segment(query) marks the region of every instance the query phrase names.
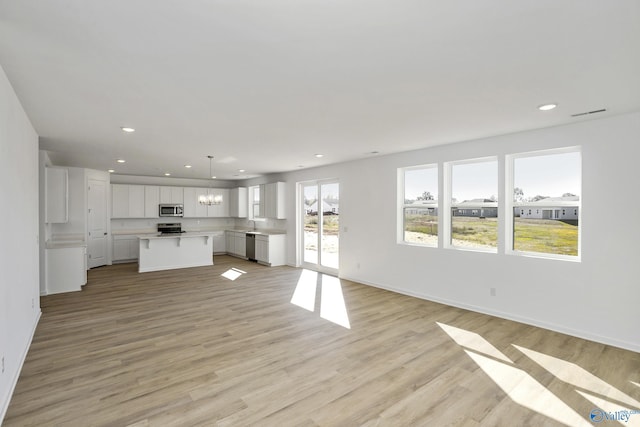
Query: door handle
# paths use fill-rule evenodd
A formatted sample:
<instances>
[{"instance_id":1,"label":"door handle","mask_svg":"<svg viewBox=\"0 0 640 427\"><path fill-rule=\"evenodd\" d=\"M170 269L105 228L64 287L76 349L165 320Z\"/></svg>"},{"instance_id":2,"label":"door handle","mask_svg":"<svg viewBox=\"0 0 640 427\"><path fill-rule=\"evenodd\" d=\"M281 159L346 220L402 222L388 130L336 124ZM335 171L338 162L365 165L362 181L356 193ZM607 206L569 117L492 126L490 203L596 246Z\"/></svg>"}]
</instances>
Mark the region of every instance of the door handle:
<instances>
[{"instance_id":1,"label":"door handle","mask_svg":"<svg viewBox=\"0 0 640 427\"><path fill-rule=\"evenodd\" d=\"M104 232L104 236L107 236L107 232Z\"/></svg>"}]
</instances>

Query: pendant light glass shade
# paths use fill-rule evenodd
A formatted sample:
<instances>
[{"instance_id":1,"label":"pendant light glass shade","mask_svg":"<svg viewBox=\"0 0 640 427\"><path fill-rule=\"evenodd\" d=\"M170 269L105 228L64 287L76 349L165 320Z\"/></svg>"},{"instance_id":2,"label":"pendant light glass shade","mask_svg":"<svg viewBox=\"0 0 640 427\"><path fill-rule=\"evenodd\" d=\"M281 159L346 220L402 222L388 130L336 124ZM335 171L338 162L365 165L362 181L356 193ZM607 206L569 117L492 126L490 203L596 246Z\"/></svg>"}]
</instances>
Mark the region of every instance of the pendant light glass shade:
<instances>
[{"instance_id":1,"label":"pendant light glass shade","mask_svg":"<svg viewBox=\"0 0 640 427\"><path fill-rule=\"evenodd\" d=\"M198 197L198 202L203 205L211 206L212 205L218 205L223 202L223 198L221 194L216 194L214 195L210 184L208 194L203 194ZM213 179L212 168L212 164L213 156L209 155L210 168L209 173L210 181L211 183Z\"/></svg>"}]
</instances>

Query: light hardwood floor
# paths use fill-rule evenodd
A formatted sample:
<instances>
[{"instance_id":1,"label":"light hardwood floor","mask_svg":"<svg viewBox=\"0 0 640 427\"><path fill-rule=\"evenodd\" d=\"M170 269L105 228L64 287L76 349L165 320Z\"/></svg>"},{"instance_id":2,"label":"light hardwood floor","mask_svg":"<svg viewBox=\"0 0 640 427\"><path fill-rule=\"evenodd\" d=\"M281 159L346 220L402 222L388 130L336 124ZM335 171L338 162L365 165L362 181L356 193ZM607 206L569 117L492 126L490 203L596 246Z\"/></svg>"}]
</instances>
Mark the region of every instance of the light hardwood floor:
<instances>
[{"instance_id":1,"label":"light hardwood floor","mask_svg":"<svg viewBox=\"0 0 640 427\"><path fill-rule=\"evenodd\" d=\"M42 316L3 425L8 426L346 426L528 426L589 425L590 412L595 408L640 410L640 354L521 324L426 301L347 281L340 281L350 329L325 320L327 309L341 304L321 298L323 285L327 296L335 280L321 276L303 285L312 290L316 279L317 289L313 312L290 303L302 270L286 267L268 268L221 255L214 266L139 274L134 263L92 269L83 292L42 297ZM220 276L231 267L246 271L233 281ZM640 424L640 413L629 420Z\"/></svg>"}]
</instances>

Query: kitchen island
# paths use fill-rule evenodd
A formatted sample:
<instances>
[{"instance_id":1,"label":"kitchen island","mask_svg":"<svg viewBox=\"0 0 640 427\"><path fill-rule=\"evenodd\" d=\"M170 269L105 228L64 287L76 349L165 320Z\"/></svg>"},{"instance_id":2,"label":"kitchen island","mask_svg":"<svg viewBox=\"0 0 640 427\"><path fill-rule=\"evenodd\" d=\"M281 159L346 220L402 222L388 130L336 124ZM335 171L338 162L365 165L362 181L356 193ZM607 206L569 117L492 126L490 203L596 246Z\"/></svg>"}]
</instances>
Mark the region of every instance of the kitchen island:
<instances>
[{"instance_id":1,"label":"kitchen island","mask_svg":"<svg viewBox=\"0 0 640 427\"><path fill-rule=\"evenodd\" d=\"M139 273L145 272L213 265L213 233L199 232L188 232L180 234L156 235L139 235Z\"/></svg>"}]
</instances>

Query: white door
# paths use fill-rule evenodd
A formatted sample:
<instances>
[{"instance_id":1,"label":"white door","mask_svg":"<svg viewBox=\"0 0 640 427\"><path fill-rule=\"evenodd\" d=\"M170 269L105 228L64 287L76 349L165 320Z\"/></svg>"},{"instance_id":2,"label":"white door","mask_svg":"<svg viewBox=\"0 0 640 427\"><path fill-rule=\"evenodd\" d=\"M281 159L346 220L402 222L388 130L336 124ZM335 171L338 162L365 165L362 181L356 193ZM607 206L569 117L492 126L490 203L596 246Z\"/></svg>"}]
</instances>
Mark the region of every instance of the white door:
<instances>
[{"instance_id":1,"label":"white door","mask_svg":"<svg viewBox=\"0 0 640 427\"><path fill-rule=\"evenodd\" d=\"M88 267L92 268L105 265L107 264L108 236L107 235L107 194L105 181L93 180L89 179L88 198Z\"/></svg>"},{"instance_id":2,"label":"white door","mask_svg":"<svg viewBox=\"0 0 640 427\"><path fill-rule=\"evenodd\" d=\"M317 271L337 275L339 266L339 183L335 181L322 181L302 184L300 188L302 205L300 209L302 220L300 221L301 227L299 231L301 238L301 258L303 267Z\"/></svg>"}]
</instances>

